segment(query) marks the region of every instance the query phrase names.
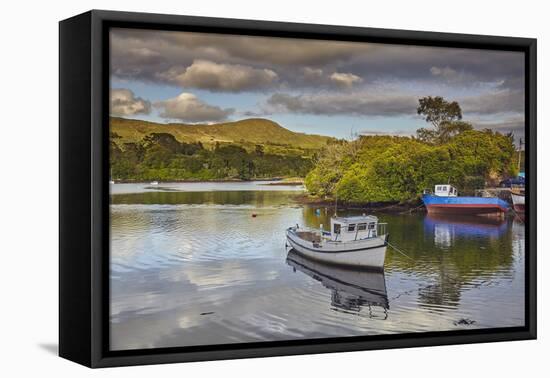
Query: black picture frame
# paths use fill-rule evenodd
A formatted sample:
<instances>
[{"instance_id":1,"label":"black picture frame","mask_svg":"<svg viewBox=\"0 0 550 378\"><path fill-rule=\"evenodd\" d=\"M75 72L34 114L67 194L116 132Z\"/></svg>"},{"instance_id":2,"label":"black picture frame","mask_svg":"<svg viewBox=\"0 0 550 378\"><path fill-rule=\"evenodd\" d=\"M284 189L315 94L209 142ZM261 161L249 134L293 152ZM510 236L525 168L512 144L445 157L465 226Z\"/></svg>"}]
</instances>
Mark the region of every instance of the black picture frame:
<instances>
[{"instance_id":1,"label":"black picture frame","mask_svg":"<svg viewBox=\"0 0 550 378\"><path fill-rule=\"evenodd\" d=\"M319 353L532 339L536 338L536 62L536 39L365 28L183 16L94 10L59 22L59 28L59 128L59 214L59 356L90 367L101 367ZM109 294L109 218L108 150L109 46L108 31L110 27L121 27L269 36L279 37L372 42L517 51L525 52L526 166L527 179L526 234L526 260L525 327L501 328L307 340L301 340L140 350L112 351L108 350Z\"/></svg>"}]
</instances>

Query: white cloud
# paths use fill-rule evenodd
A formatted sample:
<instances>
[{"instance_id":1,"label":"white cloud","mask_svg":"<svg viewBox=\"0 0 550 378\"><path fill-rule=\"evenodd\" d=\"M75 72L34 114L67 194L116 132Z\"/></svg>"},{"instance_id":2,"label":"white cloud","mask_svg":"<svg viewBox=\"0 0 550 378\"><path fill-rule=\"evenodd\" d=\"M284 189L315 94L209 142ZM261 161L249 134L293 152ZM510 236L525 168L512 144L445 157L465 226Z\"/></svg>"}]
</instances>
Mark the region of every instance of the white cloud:
<instances>
[{"instance_id":1,"label":"white cloud","mask_svg":"<svg viewBox=\"0 0 550 378\"><path fill-rule=\"evenodd\" d=\"M430 68L430 72L433 77L442 81L448 84L457 85L457 84L470 86L473 85L478 85L484 83L488 83L486 80L480 77L476 77L474 74L456 70L448 66L438 67L440 66L433 66Z\"/></svg>"},{"instance_id":2,"label":"white cloud","mask_svg":"<svg viewBox=\"0 0 550 378\"><path fill-rule=\"evenodd\" d=\"M232 92L236 92L263 89L270 86L276 82L278 78L278 74L268 68L260 69L249 66L237 64L221 64L206 60L195 60L191 65L184 69L173 68L159 75L159 77L173 83L186 87Z\"/></svg>"},{"instance_id":3,"label":"white cloud","mask_svg":"<svg viewBox=\"0 0 550 378\"><path fill-rule=\"evenodd\" d=\"M311 82L316 83L323 79L323 70L319 68L304 67L302 70L304 78L307 82Z\"/></svg>"},{"instance_id":4,"label":"white cloud","mask_svg":"<svg viewBox=\"0 0 550 378\"><path fill-rule=\"evenodd\" d=\"M343 87L350 88L355 84L360 83L364 80L362 78L356 75L349 73L342 73L336 72L331 75L330 76L330 80L334 83L338 85Z\"/></svg>"},{"instance_id":5,"label":"white cloud","mask_svg":"<svg viewBox=\"0 0 550 378\"><path fill-rule=\"evenodd\" d=\"M167 100L157 102L153 105L162 111L160 111L160 116L169 119L175 119L187 122L210 122L226 120L228 116L234 113L234 109L223 109L217 106L210 105L204 102L191 93L182 93L178 96Z\"/></svg>"},{"instance_id":6,"label":"white cloud","mask_svg":"<svg viewBox=\"0 0 550 378\"><path fill-rule=\"evenodd\" d=\"M369 83L377 81L400 81L407 85L423 82L454 86L460 83L464 87L477 86L481 83L490 84L504 81L506 86L514 85L518 88L523 87L524 61L522 52L394 45L320 40L296 39L199 33L114 28L111 32L111 67L113 76L123 79L131 79L162 84L174 84L174 78L185 73L186 69L201 61L212 62L224 67L241 66L254 70L277 72L277 83L283 83L289 89L307 89L314 87L325 89L330 85L336 85L329 77L334 73L352 73ZM172 81L167 81L166 76L170 77ZM349 82L344 79L341 85Z\"/></svg>"},{"instance_id":7,"label":"white cloud","mask_svg":"<svg viewBox=\"0 0 550 378\"><path fill-rule=\"evenodd\" d=\"M434 76L442 77L447 78L453 78L457 76L458 74L459 73L455 70L447 66L446 67L442 67L432 66L430 69L430 73Z\"/></svg>"},{"instance_id":8,"label":"white cloud","mask_svg":"<svg viewBox=\"0 0 550 378\"><path fill-rule=\"evenodd\" d=\"M369 92L363 91L355 92L340 92L336 93L328 92L322 92L317 94L297 95L292 95L284 93L275 93L269 98L264 106L265 113L275 113L279 112L288 113L314 114L321 115L337 115L387 116L414 115L417 103L416 97L405 93Z\"/></svg>"},{"instance_id":9,"label":"white cloud","mask_svg":"<svg viewBox=\"0 0 550 378\"><path fill-rule=\"evenodd\" d=\"M139 114L149 114L151 110L151 104L150 102L139 97L135 97L134 93L130 90L126 89L111 89L110 96L110 114L116 116L129 116Z\"/></svg>"}]
</instances>

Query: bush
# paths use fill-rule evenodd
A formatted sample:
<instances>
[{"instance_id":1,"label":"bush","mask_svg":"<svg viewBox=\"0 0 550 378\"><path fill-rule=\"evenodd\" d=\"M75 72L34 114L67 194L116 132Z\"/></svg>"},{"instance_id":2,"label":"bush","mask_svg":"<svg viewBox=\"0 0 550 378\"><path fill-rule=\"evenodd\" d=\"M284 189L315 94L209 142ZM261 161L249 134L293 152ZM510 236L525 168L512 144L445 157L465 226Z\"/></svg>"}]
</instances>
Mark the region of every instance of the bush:
<instances>
[{"instance_id":1,"label":"bush","mask_svg":"<svg viewBox=\"0 0 550 378\"><path fill-rule=\"evenodd\" d=\"M321 153L314 168L307 176L305 182L307 189L315 196L335 196L347 202L404 202L418 199L425 188L432 188L437 184L449 182L457 186L459 190L471 192L484 187L485 181L508 175L515 170L513 160L515 149L511 137L487 130L481 131L467 130L450 139L447 143L437 145L407 137L369 136L342 145L338 155L327 149Z\"/></svg>"}]
</instances>

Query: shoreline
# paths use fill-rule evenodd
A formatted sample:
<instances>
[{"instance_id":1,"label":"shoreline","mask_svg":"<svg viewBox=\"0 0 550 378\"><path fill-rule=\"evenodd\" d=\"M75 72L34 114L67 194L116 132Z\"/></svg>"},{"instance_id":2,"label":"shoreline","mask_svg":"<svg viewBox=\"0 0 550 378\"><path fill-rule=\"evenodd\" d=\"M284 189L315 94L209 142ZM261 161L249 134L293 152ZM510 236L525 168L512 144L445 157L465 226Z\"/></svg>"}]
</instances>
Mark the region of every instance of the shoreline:
<instances>
[{"instance_id":1,"label":"shoreline","mask_svg":"<svg viewBox=\"0 0 550 378\"><path fill-rule=\"evenodd\" d=\"M410 212L425 212L426 210L422 202L420 201L406 203L390 202L353 203L338 202L338 209L355 210L364 210L370 212L395 213ZM325 199L312 197L305 194L293 198L296 202L302 205L314 205L326 207L335 207L335 202L331 199Z\"/></svg>"},{"instance_id":2,"label":"shoreline","mask_svg":"<svg viewBox=\"0 0 550 378\"><path fill-rule=\"evenodd\" d=\"M204 180L183 179L177 180L168 180L164 181L160 180L113 180L115 185L118 184L150 184L155 181L158 182L158 185L164 184L177 183L231 183L240 182L244 183L251 182L265 182L276 181L266 185L298 185L296 181L289 182L288 184L284 182L284 178L264 178L260 179L245 180L239 179L226 179ZM299 185L302 185L301 181Z\"/></svg>"},{"instance_id":3,"label":"shoreline","mask_svg":"<svg viewBox=\"0 0 550 378\"><path fill-rule=\"evenodd\" d=\"M426 212L425 208L420 200L417 200L406 203L390 202L350 203L338 201L338 209L355 210L362 210L370 212L392 213L415 212ZM254 182L259 183L265 182L264 186L300 186L305 184L295 179L287 181L283 178L270 178L249 180L233 179L203 180L181 180L159 181L154 187L160 187L164 184L191 183L202 184L213 183L250 183ZM300 205L330 207L334 207L335 204L333 199L326 199L309 196L307 192L296 196L291 200ZM152 185L150 181L119 180L121 181L115 181L115 184L137 184Z\"/></svg>"}]
</instances>

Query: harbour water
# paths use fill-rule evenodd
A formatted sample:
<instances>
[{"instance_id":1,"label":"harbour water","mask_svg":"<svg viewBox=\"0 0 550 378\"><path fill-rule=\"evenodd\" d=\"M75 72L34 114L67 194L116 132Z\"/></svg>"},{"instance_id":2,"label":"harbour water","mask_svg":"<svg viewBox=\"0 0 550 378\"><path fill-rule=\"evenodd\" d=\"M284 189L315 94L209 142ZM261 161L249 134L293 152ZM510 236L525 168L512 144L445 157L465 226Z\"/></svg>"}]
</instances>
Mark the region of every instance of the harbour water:
<instances>
[{"instance_id":1,"label":"harbour water","mask_svg":"<svg viewBox=\"0 0 550 378\"><path fill-rule=\"evenodd\" d=\"M402 214L377 214L381 222L387 222L391 243L407 254L407 257L388 247L384 272L379 273L327 267L304 259L285 248L285 228L297 224L313 227L328 224L334 208L300 205L294 198L302 193L302 187L271 185L265 182L242 183L111 184L111 268L110 345L112 350L117 350L318 338L520 326L524 325L525 261L525 227L521 221L510 218L499 220L476 217L432 217L424 213ZM339 215L350 215L358 212L338 210Z\"/></svg>"}]
</instances>

